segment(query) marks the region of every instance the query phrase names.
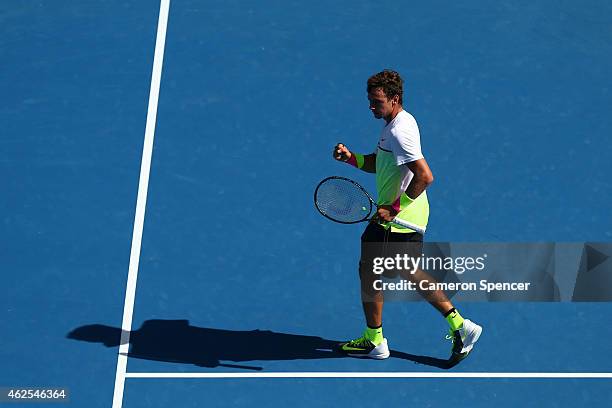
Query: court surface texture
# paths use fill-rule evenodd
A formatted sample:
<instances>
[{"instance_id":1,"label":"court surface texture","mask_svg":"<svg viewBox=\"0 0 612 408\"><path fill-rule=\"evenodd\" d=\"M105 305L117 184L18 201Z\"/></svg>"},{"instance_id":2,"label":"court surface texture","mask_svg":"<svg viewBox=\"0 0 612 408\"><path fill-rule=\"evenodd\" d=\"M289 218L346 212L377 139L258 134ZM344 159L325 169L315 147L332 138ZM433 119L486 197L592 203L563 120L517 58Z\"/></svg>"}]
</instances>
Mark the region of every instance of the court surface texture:
<instances>
[{"instance_id":1,"label":"court surface texture","mask_svg":"<svg viewBox=\"0 0 612 408\"><path fill-rule=\"evenodd\" d=\"M436 179L428 191L431 208L427 242L611 242L610 214L612 101L609 74L612 70L612 3L603 1L394 2L252 1L197 2L192 0L63 2L25 0L0 4L0 176L3 188L1 210L0 387L67 387L73 407L379 406L570 407L604 405L612 400L610 346L610 303L462 302L460 312L485 328L470 358L448 371L438 364L450 353L446 322L426 302L391 302L385 306L385 333L393 353L386 361L345 358L328 350L335 342L359 336L364 326L359 296L357 266L362 225L339 225L322 218L313 207L312 193L319 180L330 175L352 177L373 192L374 177L332 160L331 149L339 141L364 154L373 151L383 122L371 118L364 84L369 75L388 67L399 71L405 79L404 107L417 118L424 153Z\"/></svg>"}]
</instances>

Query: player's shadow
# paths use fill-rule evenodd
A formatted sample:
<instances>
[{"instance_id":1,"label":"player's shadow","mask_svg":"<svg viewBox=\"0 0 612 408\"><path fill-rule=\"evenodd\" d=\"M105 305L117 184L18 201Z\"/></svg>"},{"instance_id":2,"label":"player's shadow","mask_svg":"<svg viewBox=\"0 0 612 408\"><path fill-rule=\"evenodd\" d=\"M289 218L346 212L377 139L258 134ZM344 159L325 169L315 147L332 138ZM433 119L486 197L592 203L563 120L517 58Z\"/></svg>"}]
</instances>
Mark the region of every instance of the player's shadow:
<instances>
[{"instance_id":1,"label":"player's shadow","mask_svg":"<svg viewBox=\"0 0 612 408\"><path fill-rule=\"evenodd\" d=\"M129 339L130 345L129 357L150 360L189 364L205 367L227 367L243 369L262 370L262 367L224 363L228 361L235 362L277 360L311 359L344 358L345 356L333 350L339 341L313 336L281 333L264 330L238 331L196 327L191 326L187 320L146 320L138 330L131 331ZM67 338L83 341L101 343L108 347L120 346L121 328L97 324L80 326L68 333ZM409 360L423 364L446 368L443 363L448 361L422 356L416 356L400 352L392 351L392 357Z\"/></svg>"},{"instance_id":2,"label":"player's shadow","mask_svg":"<svg viewBox=\"0 0 612 408\"><path fill-rule=\"evenodd\" d=\"M417 364L427 365L443 369L449 369L457 365L461 360L452 357L446 360L428 356L415 355L393 350L391 350L391 357L396 358L407 360L411 361Z\"/></svg>"}]
</instances>

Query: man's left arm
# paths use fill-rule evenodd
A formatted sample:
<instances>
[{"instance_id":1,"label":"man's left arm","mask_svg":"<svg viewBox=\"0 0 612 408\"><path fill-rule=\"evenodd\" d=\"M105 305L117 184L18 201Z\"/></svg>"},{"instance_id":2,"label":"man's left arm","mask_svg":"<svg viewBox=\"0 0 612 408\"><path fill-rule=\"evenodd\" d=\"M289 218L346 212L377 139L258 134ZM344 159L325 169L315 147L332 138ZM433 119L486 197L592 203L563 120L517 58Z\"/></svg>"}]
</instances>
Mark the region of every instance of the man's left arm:
<instances>
[{"instance_id":1,"label":"man's left arm","mask_svg":"<svg viewBox=\"0 0 612 408\"><path fill-rule=\"evenodd\" d=\"M411 200L415 200L434 180L433 175L425 159L424 158L405 164L410 169L414 175L405 192Z\"/></svg>"}]
</instances>

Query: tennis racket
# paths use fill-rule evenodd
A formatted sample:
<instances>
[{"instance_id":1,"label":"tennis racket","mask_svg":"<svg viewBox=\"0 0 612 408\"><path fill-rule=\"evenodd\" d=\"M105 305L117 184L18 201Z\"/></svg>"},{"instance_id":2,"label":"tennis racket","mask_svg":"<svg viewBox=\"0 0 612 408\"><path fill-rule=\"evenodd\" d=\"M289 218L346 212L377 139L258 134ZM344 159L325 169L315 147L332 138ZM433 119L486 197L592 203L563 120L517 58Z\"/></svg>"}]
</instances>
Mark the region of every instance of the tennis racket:
<instances>
[{"instance_id":1,"label":"tennis racket","mask_svg":"<svg viewBox=\"0 0 612 408\"><path fill-rule=\"evenodd\" d=\"M363 187L353 180L344 177L336 176L332 176L326 178L319 183L314 192L314 200L315 206L320 213L327 218L338 223L352 224L371 220L371 215L374 209L378 207L369 193ZM427 228L396 218L391 222L397 225L414 230L423 234Z\"/></svg>"}]
</instances>

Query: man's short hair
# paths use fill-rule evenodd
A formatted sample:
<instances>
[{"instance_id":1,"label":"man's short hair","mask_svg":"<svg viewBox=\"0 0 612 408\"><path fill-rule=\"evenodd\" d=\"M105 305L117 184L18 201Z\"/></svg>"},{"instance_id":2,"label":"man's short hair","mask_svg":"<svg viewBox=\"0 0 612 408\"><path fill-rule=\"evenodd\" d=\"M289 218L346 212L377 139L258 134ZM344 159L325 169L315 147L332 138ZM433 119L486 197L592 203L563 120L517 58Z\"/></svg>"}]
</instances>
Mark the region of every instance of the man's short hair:
<instances>
[{"instance_id":1,"label":"man's short hair","mask_svg":"<svg viewBox=\"0 0 612 408\"><path fill-rule=\"evenodd\" d=\"M390 99L396 95L399 95L399 104L403 104L403 81L400 76L396 71L386 69L370 77L367 82L367 92L369 93L378 88L382 89L386 97Z\"/></svg>"}]
</instances>

